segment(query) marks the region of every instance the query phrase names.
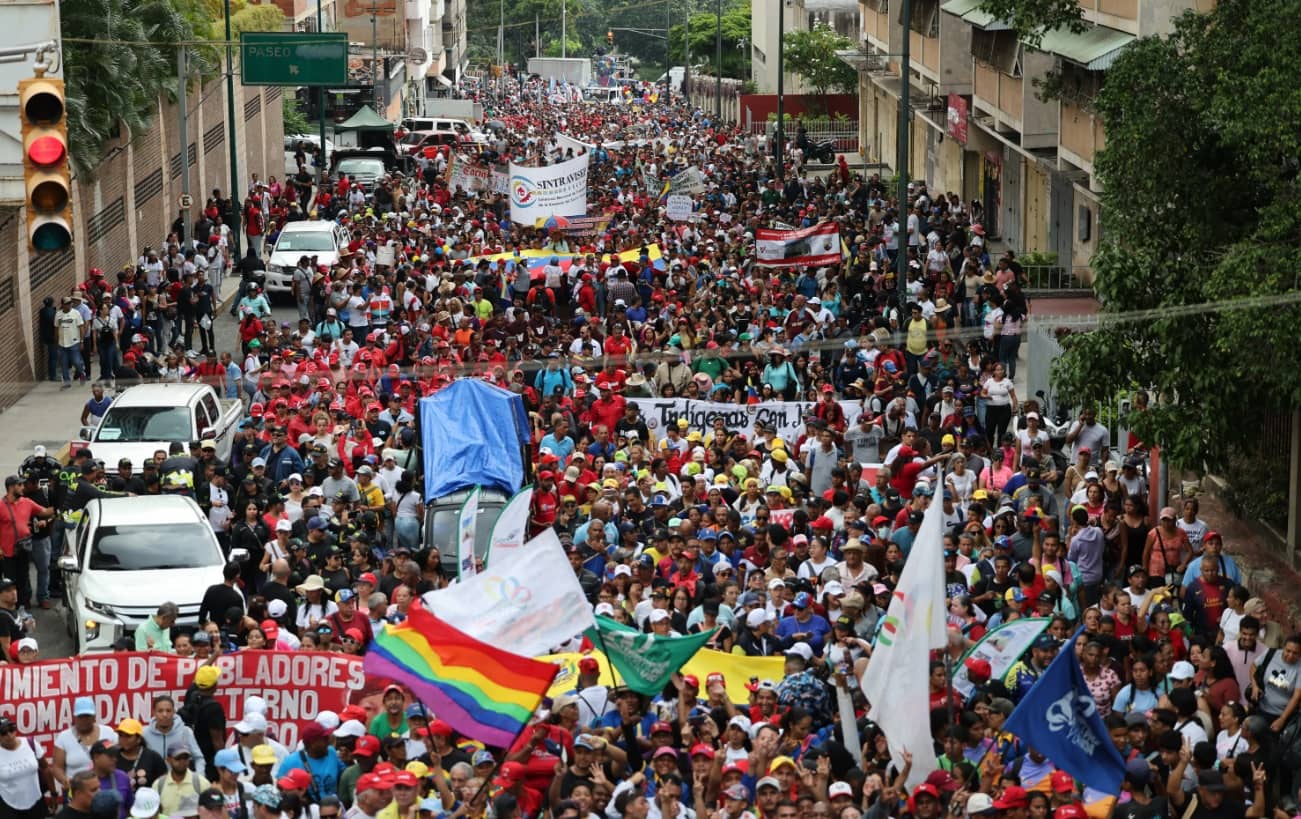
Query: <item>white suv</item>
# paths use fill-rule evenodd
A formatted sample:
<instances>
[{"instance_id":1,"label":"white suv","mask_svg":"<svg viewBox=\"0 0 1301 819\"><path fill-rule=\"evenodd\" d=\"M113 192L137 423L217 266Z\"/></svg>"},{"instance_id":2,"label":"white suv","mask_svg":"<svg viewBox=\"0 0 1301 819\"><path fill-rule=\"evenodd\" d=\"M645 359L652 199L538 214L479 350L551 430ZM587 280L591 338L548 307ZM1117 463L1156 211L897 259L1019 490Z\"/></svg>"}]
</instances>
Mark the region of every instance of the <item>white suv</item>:
<instances>
[{"instance_id":1,"label":"white suv","mask_svg":"<svg viewBox=\"0 0 1301 819\"><path fill-rule=\"evenodd\" d=\"M69 634L74 638L77 653L108 651L117 639L130 635L165 603L174 602L179 608L178 626L197 626L200 604L208 587L223 582L223 567L227 561L206 517L192 498L178 495L94 499L86 507L73 541L58 562L64 581ZM238 562L249 558L245 549L235 549L229 559Z\"/></svg>"}]
</instances>

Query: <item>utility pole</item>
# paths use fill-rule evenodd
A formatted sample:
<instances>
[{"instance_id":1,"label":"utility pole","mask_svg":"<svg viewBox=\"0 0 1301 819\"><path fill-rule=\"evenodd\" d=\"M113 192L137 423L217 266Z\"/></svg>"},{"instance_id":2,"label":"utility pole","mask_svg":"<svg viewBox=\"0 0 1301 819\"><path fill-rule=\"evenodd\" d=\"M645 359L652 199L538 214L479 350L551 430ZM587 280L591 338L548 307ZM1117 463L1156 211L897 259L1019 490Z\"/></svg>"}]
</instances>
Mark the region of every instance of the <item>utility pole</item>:
<instances>
[{"instance_id":1,"label":"utility pole","mask_svg":"<svg viewBox=\"0 0 1301 819\"><path fill-rule=\"evenodd\" d=\"M190 192L190 177L188 157L188 113L187 109L188 61L187 47L182 46L177 49L177 64L178 84L177 88L178 132L181 148L182 161L181 188L182 196L188 200ZM180 241L184 249L187 234L190 214L188 208L177 208L180 212Z\"/></svg>"},{"instance_id":2,"label":"utility pole","mask_svg":"<svg viewBox=\"0 0 1301 819\"><path fill-rule=\"evenodd\" d=\"M497 39L497 64L501 68L504 80L504 0L500 0L499 5L499 27Z\"/></svg>"},{"instance_id":3,"label":"utility pole","mask_svg":"<svg viewBox=\"0 0 1301 819\"><path fill-rule=\"evenodd\" d=\"M899 327L903 329L905 318L903 310L907 302L908 240L908 222L909 214L907 190L909 167L910 85L909 81L910 69L911 0L901 0L902 45L900 59L901 76L896 166L897 178L897 193L900 230L895 232L899 246L896 280L898 291L898 303Z\"/></svg>"},{"instance_id":4,"label":"utility pole","mask_svg":"<svg viewBox=\"0 0 1301 819\"><path fill-rule=\"evenodd\" d=\"M567 4L566 0L562 0L562 58L567 58Z\"/></svg>"},{"instance_id":5,"label":"utility pole","mask_svg":"<svg viewBox=\"0 0 1301 819\"><path fill-rule=\"evenodd\" d=\"M778 67L777 90L777 123L774 148L776 174L779 179L784 176L784 46L785 4L784 0L778 0L779 19L778 24L778 50L777 61Z\"/></svg>"},{"instance_id":6,"label":"utility pole","mask_svg":"<svg viewBox=\"0 0 1301 819\"><path fill-rule=\"evenodd\" d=\"M378 56L377 15L378 9L377 0L372 0L371 11L372 35L372 68L373 104L376 112L381 116L385 116L387 106L381 107L379 86L380 72Z\"/></svg>"},{"instance_id":7,"label":"utility pole","mask_svg":"<svg viewBox=\"0 0 1301 819\"><path fill-rule=\"evenodd\" d=\"M241 254L239 237L242 208L239 194L238 165L238 154L236 142L236 128L235 97L233 77L234 68L232 38L230 0L224 0L224 13L226 48L226 69L228 138L230 163L230 197L232 205L233 220L230 226L232 234L234 255L237 259ZM188 152L188 146L181 149ZM188 153L184 160L188 163Z\"/></svg>"},{"instance_id":8,"label":"utility pole","mask_svg":"<svg viewBox=\"0 0 1301 819\"><path fill-rule=\"evenodd\" d=\"M722 61L722 35L721 24L722 0L716 0L716 22L717 26L716 33L716 81L715 85L716 107L716 119L722 121L722 89L721 82L723 70Z\"/></svg>"},{"instance_id":9,"label":"utility pole","mask_svg":"<svg viewBox=\"0 0 1301 819\"><path fill-rule=\"evenodd\" d=\"M671 54L671 31L672 9L672 0L665 0L666 13L665 24L665 37L666 47L665 68L666 92L672 86L669 77L672 65ZM684 75L683 93L685 94L687 90L685 77Z\"/></svg>"},{"instance_id":10,"label":"utility pole","mask_svg":"<svg viewBox=\"0 0 1301 819\"><path fill-rule=\"evenodd\" d=\"M317 181L318 185L323 183L326 177L326 170L328 166L328 159L326 147L326 88L318 85L318 114L320 157L320 163L317 170L318 177ZM323 0L317 0L316 16L317 34L323 33Z\"/></svg>"},{"instance_id":11,"label":"utility pole","mask_svg":"<svg viewBox=\"0 0 1301 819\"><path fill-rule=\"evenodd\" d=\"M538 13L535 12L535 57L541 58L540 27L540 23Z\"/></svg>"}]
</instances>

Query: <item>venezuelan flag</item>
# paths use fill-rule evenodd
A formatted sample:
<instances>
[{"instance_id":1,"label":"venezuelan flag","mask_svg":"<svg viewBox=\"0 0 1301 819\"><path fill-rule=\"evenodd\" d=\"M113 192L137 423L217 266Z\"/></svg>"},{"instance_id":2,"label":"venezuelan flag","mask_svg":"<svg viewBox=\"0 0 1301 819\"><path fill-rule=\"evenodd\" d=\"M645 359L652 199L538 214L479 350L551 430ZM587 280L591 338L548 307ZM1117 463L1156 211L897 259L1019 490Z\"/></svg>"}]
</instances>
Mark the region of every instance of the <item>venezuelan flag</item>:
<instances>
[{"instance_id":1,"label":"venezuelan flag","mask_svg":"<svg viewBox=\"0 0 1301 819\"><path fill-rule=\"evenodd\" d=\"M388 625L379 633L363 660L366 674L390 678L407 686L418 699L430 706L436 716L465 736L493 747L508 747L528 723L558 671L557 665L515 655L474 639L437 618L417 602L412 604L407 621L399 625Z\"/></svg>"}]
</instances>

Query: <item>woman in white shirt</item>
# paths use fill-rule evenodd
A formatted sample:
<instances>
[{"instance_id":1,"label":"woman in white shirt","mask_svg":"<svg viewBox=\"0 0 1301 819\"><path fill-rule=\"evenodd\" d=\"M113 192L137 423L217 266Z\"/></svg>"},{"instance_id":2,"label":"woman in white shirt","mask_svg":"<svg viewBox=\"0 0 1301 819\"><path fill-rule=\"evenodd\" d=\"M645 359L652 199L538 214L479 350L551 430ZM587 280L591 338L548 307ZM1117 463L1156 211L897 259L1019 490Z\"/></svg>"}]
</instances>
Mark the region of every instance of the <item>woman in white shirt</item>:
<instances>
[{"instance_id":1,"label":"woman in white shirt","mask_svg":"<svg viewBox=\"0 0 1301 819\"><path fill-rule=\"evenodd\" d=\"M16 725L10 718L0 718L0 815L17 819L34 819L47 815L43 801L39 758L33 745L18 735Z\"/></svg>"},{"instance_id":2,"label":"woman in white shirt","mask_svg":"<svg viewBox=\"0 0 1301 819\"><path fill-rule=\"evenodd\" d=\"M970 501L976 486L976 474L966 469L966 457L960 454L956 454L949 460L950 472L944 476L946 485L953 494L956 505L965 507Z\"/></svg>"},{"instance_id":3,"label":"woman in white shirt","mask_svg":"<svg viewBox=\"0 0 1301 819\"><path fill-rule=\"evenodd\" d=\"M800 566L798 570L798 577L813 580L820 578L822 573L825 569L836 565L836 561L829 558L828 547L824 539L820 537L814 537L809 543L809 556Z\"/></svg>"},{"instance_id":4,"label":"woman in white shirt","mask_svg":"<svg viewBox=\"0 0 1301 819\"><path fill-rule=\"evenodd\" d=\"M1038 413L1032 411L1025 415L1026 426L1017 431L1018 445L1017 451L1018 458L1014 468L1019 470L1021 461L1025 458L1032 455L1033 444L1037 441L1042 445L1045 452L1050 451L1050 438L1047 432L1040 427L1041 417Z\"/></svg>"},{"instance_id":5,"label":"woman in white shirt","mask_svg":"<svg viewBox=\"0 0 1301 819\"><path fill-rule=\"evenodd\" d=\"M1007 432L1013 415L1019 410L1019 404L1012 379L1008 377L1002 363L995 363L992 376L983 383L981 393L986 405L985 424L991 443L997 446Z\"/></svg>"},{"instance_id":6,"label":"woman in white shirt","mask_svg":"<svg viewBox=\"0 0 1301 819\"><path fill-rule=\"evenodd\" d=\"M94 744L104 739L114 746L117 742L117 733L111 728L97 723L96 707L92 698L88 696L81 696L74 701L73 712L74 716L73 725L55 736L52 770L57 781L66 790L70 779L78 773L90 770L91 762L89 751Z\"/></svg>"}]
</instances>

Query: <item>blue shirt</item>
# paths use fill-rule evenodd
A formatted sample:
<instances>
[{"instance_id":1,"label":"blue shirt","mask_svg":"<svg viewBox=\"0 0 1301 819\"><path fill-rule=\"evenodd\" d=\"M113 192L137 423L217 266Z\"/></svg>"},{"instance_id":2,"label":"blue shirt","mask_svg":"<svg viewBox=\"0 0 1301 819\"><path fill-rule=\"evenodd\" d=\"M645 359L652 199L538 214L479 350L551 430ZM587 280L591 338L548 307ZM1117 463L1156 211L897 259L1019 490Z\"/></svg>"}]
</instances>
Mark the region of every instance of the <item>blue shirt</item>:
<instances>
[{"instance_id":1,"label":"blue shirt","mask_svg":"<svg viewBox=\"0 0 1301 819\"><path fill-rule=\"evenodd\" d=\"M567 462L575 447L573 440L567 436L557 440L553 433L548 433L539 444L540 448L546 448L563 462Z\"/></svg>"},{"instance_id":2,"label":"blue shirt","mask_svg":"<svg viewBox=\"0 0 1301 819\"><path fill-rule=\"evenodd\" d=\"M793 634L806 632L810 634L809 638L803 641L809 645L815 656L821 654L826 635L830 632L831 628L826 619L816 614L812 614L806 622L799 622L794 614L783 618L777 624L776 635L788 649L793 643L802 641L792 638Z\"/></svg>"},{"instance_id":3,"label":"blue shirt","mask_svg":"<svg viewBox=\"0 0 1301 819\"><path fill-rule=\"evenodd\" d=\"M327 746L327 753L322 759L312 759L303 749L287 756L282 762L277 773L277 777L285 776L289 771L296 769L305 769L312 777L312 784L307 793L315 802L326 796L337 795L338 781L344 767L334 748Z\"/></svg>"},{"instance_id":4,"label":"blue shirt","mask_svg":"<svg viewBox=\"0 0 1301 819\"><path fill-rule=\"evenodd\" d=\"M1229 555L1220 554L1220 575L1235 584L1241 584L1241 573L1237 564ZM1189 563L1182 580L1182 585L1188 588L1201 574L1201 566L1204 556L1199 556Z\"/></svg>"}]
</instances>

